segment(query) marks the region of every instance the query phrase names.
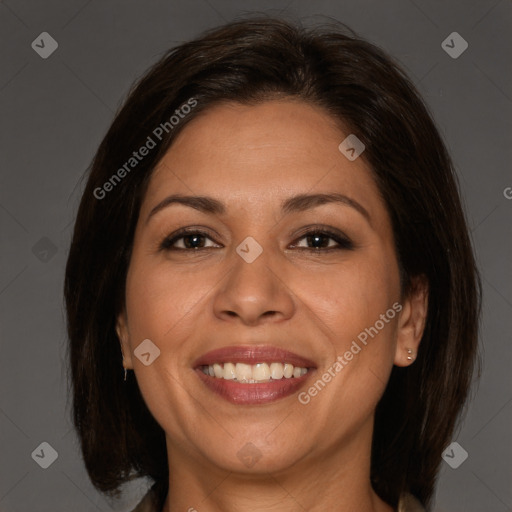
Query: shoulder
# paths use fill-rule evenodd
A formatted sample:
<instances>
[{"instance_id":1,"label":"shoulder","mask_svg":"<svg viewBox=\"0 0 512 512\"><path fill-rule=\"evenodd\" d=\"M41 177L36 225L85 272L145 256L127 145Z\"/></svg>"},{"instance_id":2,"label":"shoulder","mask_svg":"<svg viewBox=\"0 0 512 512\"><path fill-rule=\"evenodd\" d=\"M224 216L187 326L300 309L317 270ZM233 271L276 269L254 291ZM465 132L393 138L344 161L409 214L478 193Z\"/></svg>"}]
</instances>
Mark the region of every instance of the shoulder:
<instances>
[{"instance_id":1,"label":"shoulder","mask_svg":"<svg viewBox=\"0 0 512 512\"><path fill-rule=\"evenodd\" d=\"M408 493L404 493L400 498L398 505L398 512L425 512L425 509L419 501L413 495Z\"/></svg>"},{"instance_id":2,"label":"shoulder","mask_svg":"<svg viewBox=\"0 0 512 512\"><path fill-rule=\"evenodd\" d=\"M144 496L143 498L131 512L159 512L153 503L153 493L151 488Z\"/></svg>"}]
</instances>

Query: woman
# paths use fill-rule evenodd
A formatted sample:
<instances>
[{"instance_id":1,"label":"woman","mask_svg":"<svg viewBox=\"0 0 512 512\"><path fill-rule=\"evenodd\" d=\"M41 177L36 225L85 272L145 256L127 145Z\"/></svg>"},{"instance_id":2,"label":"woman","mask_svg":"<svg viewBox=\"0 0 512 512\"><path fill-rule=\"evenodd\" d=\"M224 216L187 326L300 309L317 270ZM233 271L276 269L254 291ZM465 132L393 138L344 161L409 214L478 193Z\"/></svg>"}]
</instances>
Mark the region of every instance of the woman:
<instances>
[{"instance_id":1,"label":"woman","mask_svg":"<svg viewBox=\"0 0 512 512\"><path fill-rule=\"evenodd\" d=\"M169 51L134 87L100 146L92 165L79 209L67 265L65 284L75 421L89 478L100 491L116 496L121 484L138 477L149 477L155 484L135 511L277 511L352 510L377 512L430 510L443 451L450 442L468 393L477 349L480 284L451 160L429 113L402 69L377 47L335 28L307 30L278 19L255 18L226 25Z\"/></svg>"}]
</instances>

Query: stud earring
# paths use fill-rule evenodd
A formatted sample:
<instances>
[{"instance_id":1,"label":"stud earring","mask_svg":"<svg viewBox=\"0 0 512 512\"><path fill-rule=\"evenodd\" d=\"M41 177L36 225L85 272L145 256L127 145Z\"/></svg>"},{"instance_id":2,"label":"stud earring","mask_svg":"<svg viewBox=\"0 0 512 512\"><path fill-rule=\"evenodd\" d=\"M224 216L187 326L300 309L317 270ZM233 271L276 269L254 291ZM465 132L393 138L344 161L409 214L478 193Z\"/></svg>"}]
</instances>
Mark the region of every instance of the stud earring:
<instances>
[{"instance_id":1,"label":"stud earring","mask_svg":"<svg viewBox=\"0 0 512 512\"><path fill-rule=\"evenodd\" d=\"M407 349L407 353L409 354L407 357L408 360L411 361L415 359L415 356L411 354L413 354L413 353L412 349L408 348L410 349Z\"/></svg>"}]
</instances>

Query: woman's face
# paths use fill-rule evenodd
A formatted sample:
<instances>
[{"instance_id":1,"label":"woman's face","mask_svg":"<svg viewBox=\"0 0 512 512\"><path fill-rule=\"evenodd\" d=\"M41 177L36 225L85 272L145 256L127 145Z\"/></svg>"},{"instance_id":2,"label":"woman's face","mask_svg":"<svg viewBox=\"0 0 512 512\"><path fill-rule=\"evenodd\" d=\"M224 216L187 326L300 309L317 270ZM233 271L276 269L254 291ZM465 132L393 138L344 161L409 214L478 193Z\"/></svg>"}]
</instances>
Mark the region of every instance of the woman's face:
<instances>
[{"instance_id":1,"label":"woman's face","mask_svg":"<svg viewBox=\"0 0 512 512\"><path fill-rule=\"evenodd\" d=\"M225 104L212 107L185 127L154 172L140 210L126 286L126 309L117 322L127 368L133 368L146 404L166 433L170 463L202 464L235 472L284 471L304 467L322 457L369 453L374 409L386 386L393 364L408 365L406 347L417 348L418 333L407 326L408 304L401 302L398 268L389 216L367 165L360 156L351 162L337 147L350 133L343 133L326 113L310 104L289 100L264 102L256 106ZM172 195L181 195L189 204L167 200ZM185 227L190 233L174 235ZM196 195L206 199L191 202Z\"/></svg>"}]
</instances>

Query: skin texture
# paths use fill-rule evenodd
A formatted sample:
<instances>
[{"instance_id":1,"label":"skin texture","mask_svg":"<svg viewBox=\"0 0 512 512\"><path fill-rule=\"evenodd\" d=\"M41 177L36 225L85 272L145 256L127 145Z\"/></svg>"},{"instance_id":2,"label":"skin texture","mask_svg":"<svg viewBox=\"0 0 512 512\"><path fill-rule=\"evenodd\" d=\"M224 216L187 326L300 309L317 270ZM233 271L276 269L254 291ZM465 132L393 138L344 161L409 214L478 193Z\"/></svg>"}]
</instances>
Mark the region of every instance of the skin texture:
<instances>
[{"instance_id":1,"label":"skin texture","mask_svg":"<svg viewBox=\"0 0 512 512\"><path fill-rule=\"evenodd\" d=\"M388 512L394 510L374 493L369 480L374 411L394 365L407 366L408 347L416 354L424 327L427 304L427 286L419 281L415 292L408 297L401 297L398 266L389 214L362 156L351 163L337 148L349 133L342 130L321 108L293 100L272 100L251 107L227 103L210 108L184 128L153 174L141 207L127 279L125 311L118 318L117 330L123 349L125 368L133 369L148 408L165 431L170 472L169 494L164 510L230 511L293 511L348 510ZM298 401L298 393L264 405L234 405L215 394L202 383L193 369L193 361L210 350L232 345L275 345L315 361L317 369L301 391L306 391L351 345L352 341L398 301L403 309L305 406ZM369 213L369 222L358 210L346 204L332 203L283 216L279 204L295 193L342 193L361 204ZM154 206L171 194L212 196L226 204L226 214L212 215L175 203L147 218ZM304 235L302 229L315 223L343 232L354 244L354 249L318 250ZM158 249L163 239L187 225L209 233L195 244L209 249L174 251ZM148 337L162 352L150 366L144 366L132 352ZM253 263L246 263L235 250L247 236L253 237L264 251ZM260 459L249 469L236 454L249 442L257 448ZM330 247L339 245L327 235L320 242ZM174 245L183 249L185 240L180 238Z\"/></svg>"}]
</instances>

